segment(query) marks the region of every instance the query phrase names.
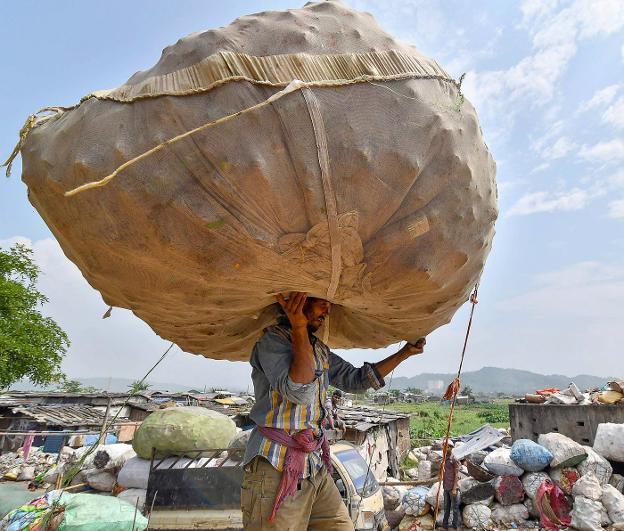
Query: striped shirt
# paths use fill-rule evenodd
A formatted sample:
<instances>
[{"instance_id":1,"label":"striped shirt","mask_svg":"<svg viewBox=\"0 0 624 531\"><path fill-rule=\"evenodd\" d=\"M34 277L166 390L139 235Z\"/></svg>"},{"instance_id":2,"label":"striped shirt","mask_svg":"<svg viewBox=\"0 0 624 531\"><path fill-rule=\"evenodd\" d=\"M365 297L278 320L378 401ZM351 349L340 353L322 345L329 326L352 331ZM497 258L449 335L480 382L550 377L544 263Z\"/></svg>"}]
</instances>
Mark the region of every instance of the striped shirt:
<instances>
[{"instance_id":1,"label":"striped shirt","mask_svg":"<svg viewBox=\"0 0 624 531\"><path fill-rule=\"evenodd\" d=\"M322 435L321 425L326 413L323 402L330 384L349 392L361 392L370 387L377 389L385 384L373 365L367 363L358 369L335 354L316 336L309 334L315 360L315 379L307 384L294 383L288 375L293 354L290 326L286 318L282 318L277 325L268 328L254 347L250 360L256 401L250 413L251 420L257 425L283 429L291 434L309 427L317 437ZM287 448L264 437L254 428L246 450L244 465L257 456L265 457L278 471L282 471ZM304 472L304 477L311 475L322 466L320 451L309 453Z\"/></svg>"}]
</instances>

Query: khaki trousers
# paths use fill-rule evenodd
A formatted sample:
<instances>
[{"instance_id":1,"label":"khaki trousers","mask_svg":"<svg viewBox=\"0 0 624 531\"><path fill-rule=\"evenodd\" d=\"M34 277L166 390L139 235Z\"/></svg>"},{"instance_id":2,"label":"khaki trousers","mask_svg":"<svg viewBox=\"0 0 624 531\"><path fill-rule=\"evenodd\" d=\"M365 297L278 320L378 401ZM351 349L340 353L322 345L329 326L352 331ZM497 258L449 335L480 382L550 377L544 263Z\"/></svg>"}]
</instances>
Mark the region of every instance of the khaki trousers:
<instances>
[{"instance_id":1,"label":"khaki trousers","mask_svg":"<svg viewBox=\"0 0 624 531\"><path fill-rule=\"evenodd\" d=\"M271 514L274 501L281 479L281 474L264 458L256 457L245 469L241 492L241 507L245 531L268 530L291 531L321 530L354 531L354 527L342 498L333 480L324 467L312 477L301 480L301 488L293 495L285 498L277 512L274 522L270 525L267 520Z\"/></svg>"}]
</instances>

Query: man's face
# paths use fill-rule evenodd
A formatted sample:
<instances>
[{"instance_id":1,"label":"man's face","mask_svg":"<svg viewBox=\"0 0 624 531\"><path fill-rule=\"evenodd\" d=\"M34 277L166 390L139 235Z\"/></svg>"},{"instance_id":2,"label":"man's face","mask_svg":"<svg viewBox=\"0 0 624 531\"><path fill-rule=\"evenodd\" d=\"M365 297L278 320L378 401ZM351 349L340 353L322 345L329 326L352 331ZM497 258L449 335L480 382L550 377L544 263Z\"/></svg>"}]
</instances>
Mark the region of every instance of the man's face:
<instances>
[{"instance_id":1,"label":"man's face","mask_svg":"<svg viewBox=\"0 0 624 531\"><path fill-rule=\"evenodd\" d=\"M332 403L337 406L340 400L340 396L338 395L332 395Z\"/></svg>"},{"instance_id":2,"label":"man's face","mask_svg":"<svg viewBox=\"0 0 624 531\"><path fill-rule=\"evenodd\" d=\"M308 298L305 304L303 311L308 320L308 328L311 332L315 332L319 329L330 312L331 305L332 304L325 300L316 298Z\"/></svg>"}]
</instances>

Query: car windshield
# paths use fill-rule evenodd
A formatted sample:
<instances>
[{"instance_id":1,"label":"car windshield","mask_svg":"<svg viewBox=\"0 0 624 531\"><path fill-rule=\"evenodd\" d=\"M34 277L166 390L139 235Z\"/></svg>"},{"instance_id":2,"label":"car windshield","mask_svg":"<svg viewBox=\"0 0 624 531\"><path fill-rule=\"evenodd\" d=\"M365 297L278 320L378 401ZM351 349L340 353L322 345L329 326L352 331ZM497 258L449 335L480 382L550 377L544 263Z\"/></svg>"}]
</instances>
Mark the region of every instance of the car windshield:
<instances>
[{"instance_id":1,"label":"car windshield","mask_svg":"<svg viewBox=\"0 0 624 531\"><path fill-rule=\"evenodd\" d=\"M353 483L358 494L363 497L368 497L377 491L379 486L372 472L369 468L367 463L355 449L340 451L335 454L347 471Z\"/></svg>"}]
</instances>

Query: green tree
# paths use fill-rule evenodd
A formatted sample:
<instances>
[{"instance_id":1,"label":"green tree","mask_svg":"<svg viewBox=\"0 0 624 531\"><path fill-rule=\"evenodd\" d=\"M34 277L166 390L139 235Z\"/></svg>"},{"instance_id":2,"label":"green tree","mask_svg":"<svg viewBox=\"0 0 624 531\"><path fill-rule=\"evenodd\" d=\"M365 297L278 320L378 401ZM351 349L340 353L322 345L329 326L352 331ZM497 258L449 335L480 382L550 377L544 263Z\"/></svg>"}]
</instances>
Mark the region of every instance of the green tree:
<instances>
[{"instance_id":1,"label":"green tree","mask_svg":"<svg viewBox=\"0 0 624 531\"><path fill-rule=\"evenodd\" d=\"M99 391L99 389L95 387L91 386L83 386L79 380L70 379L66 376L62 375L57 386L57 390L69 393L91 393Z\"/></svg>"},{"instance_id":2,"label":"green tree","mask_svg":"<svg viewBox=\"0 0 624 531\"><path fill-rule=\"evenodd\" d=\"M410 392L417 395L421 395L425 393L424 392L421 388L413 387L409 387L405 390L408 392Z\"/></svg>"},{"instance_id":3,"label":"green tree","mask_svg":"<svg viewBox=\"0 0 624 531\"><path fill-rule=\"evenodd\" d=\"M140 392L149 390L151 386L151 384L137 380L135 380L129 385L128 386L131 394L135 394Z\"/></svg>"},{"instance_id":4,"label":"green tree","mask_svg":"<svg viewBox=\"0 0 624 531\"><path fill-rule=\"evenodd\" d=\"M61 376L60 365L70 343L66 334L51 318L42 315L40 308L48 299L35 288L40 271L32 258L32 251L23 245L17 244L7 251L0 249L0 389L7 388L13 383L23 378L27 378L35 384L43 385L58 381Z\"/></svg>"},{"instance_id":5,"label":"green tree","mask_svg":"<svg viewBox=\"0 0 624 531\"><path fill-rule=\"evenodd\" d=\"M463 395L472 398L474 398L474 394L472 389L469 385L465 385L461 393Z\"/></svg>"}]
</instances>

